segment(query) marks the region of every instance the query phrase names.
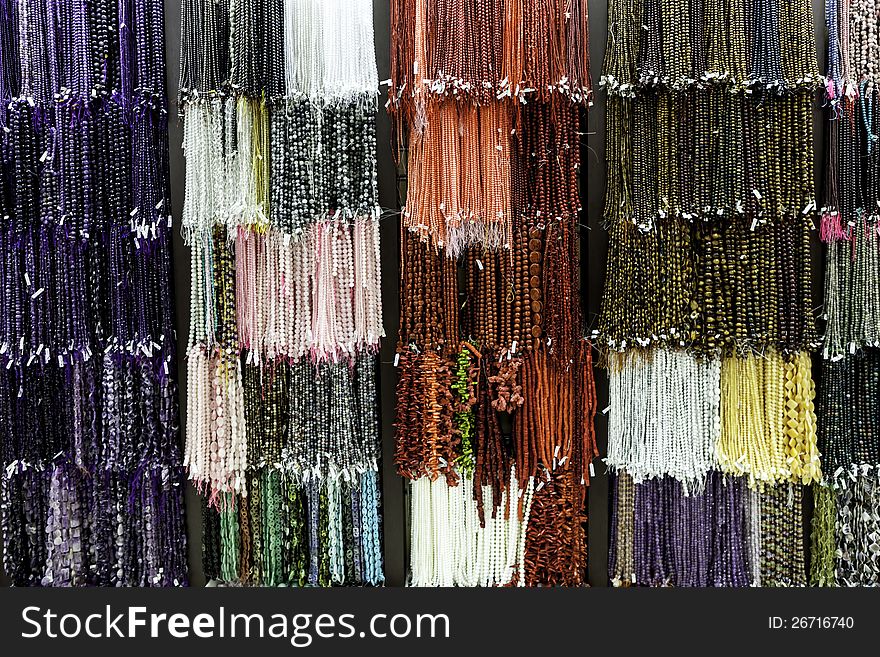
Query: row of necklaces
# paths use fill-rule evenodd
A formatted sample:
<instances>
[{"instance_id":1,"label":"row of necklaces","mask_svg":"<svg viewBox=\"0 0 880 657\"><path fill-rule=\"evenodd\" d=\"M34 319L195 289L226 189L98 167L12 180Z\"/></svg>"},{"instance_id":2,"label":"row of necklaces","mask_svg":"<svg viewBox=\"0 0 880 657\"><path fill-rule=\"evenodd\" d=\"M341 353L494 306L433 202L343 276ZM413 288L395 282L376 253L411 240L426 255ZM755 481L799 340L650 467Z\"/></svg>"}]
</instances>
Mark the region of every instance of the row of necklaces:
<instances>
[{"instance_id":1,"label":"row of necklaces","mask_svg":"<svg viewBox=\"0 0 880 657\"><path fill-rule=\"evenodd\" d=\"M171 252L163 3L98 0L88 3L0 2L0 320L0 482L4 572L16 586L177 586L187 584L187 542L184 524L184 474L179 442Z\"/></svg>"},{"instance_id":2,"label":"row of necklaces","mask_svg":"<svg viewBox=\"0 0 880 657\"><path fill-rule=\"evenodd\" d=\"M818 345L811 296L811 236L818 211L813 184L812 99L821 82L814 48L811 6L808 0L764 0L722 3L648 0L610 0L609 31L602 81L608 95L606 150L608 173L604 218L610 236L605 293L595 337L603 347L610 380L608 455L606 461L613 476L609 578L617 586L786 586L807 583L802 529L805 486L822 481L810 351Z\"/></svg>"},{"instance_id":3,"label":"row of necklaces","mask_svg":"<svg viewBox=\"0 0 880 657\"><path fill-rule=\"evenodd\" d=\"M417 0L391 1L392 54L389 100L407 193L401 216L400 281L401 318L396 361L399 370L395 455L397 471L409 481L409 584L415 586L583 586L587 580L586 494L597 449L593 427L596 405L591 343L584 339L579 294L580 124L590 96L586 1L574 0L455 0L439 3Z\"/></svg>"},{"instance_id":4,"label":"row of necklaces","mask_svg":"<svg viewBox=\"0 0 880 657\"><path fill-rule=\"evenodd\" d=\"M181 82L186 184L182 232L191 252L190 326L188 339L186 463L191 480L203 496L203 567L207 578L231 584L315 586L381 584L383 580L378 460L377 350L384 333L381 311L375 121L379 89L373 41L372 4L369 0L271 0L257 3L240 0L182 0Z\"/></svg>"},{"instance_id":5,"label":"row of necklaces","mask_svg":"<svg viewBox=\"0 0 880 657\"><path fill-rule=\"evenodd\" d=\"M820 394L820 440L826 477L816 488L812 538L811 584L822 586L880 586L880 436L877 425L880 390L880 313L875 296L880 283L878 227L880 166L880 111L877 85L880 62L880 5L874 0L826 0L826 16L829 38L826 112L830 131L821 230L826 245L824 362Z\"/></svg>"}]
</instances>

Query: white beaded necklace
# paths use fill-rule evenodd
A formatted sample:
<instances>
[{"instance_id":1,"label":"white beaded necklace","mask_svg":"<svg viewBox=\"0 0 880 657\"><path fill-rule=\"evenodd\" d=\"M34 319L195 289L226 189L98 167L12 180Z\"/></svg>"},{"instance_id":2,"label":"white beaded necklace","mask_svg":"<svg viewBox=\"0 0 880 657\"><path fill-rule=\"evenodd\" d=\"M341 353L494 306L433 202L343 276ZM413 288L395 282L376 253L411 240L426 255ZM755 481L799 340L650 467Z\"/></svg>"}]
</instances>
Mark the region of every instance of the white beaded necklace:
<instances>
[{"instance_id":1,"label":"white beaded necklace","mask_svg":"<svg viewBox=\"0 0 880 657\"><path fill-rule=\"evenodd\" d=\"M530 477L527 489L520 489L513 470L508 490L502 493L502 498L496 509L491 487L483 486L483 506L485 526L480 526L477 502L473 497L473 478L464 474L457 486L449 486L443 477L433 481L426 476L411 482L410 523L411 550L410 557L410 586L503 586L509 584L518 574L517 585L524 586L526 536L532 500L533 481ZM523 501L523 517L519 518L518 509L520 497Z\"/></svg>"},{"instance_id":2,"label":"white beaded necklace","mask_svg":"<svg viewBox=\"0 0 880 657\"><path fill-rule=\"evenodd\" d=\"M716 447L720 434L720 362L716 359L698 359L684 352L657 349L649 357L633 354L622 358L610 371L610 387L609 442L606 463L614 469L625 469L637 482L649 478L669 476L679 480L688 488L698 488L708 472L718 466Z\"/></svg>"},{"instance_id":3,"label":"white beaded necklace","mask_svg":"<svg viewBox=\"0 0 880 657\"><path fill-rule=\"evenodd\" d=\"M284 0L284 28L285 74L288 96L302 95L325 102L350 99L365 93L375 94L378 87L378 75L374 56L373 3L369 0Z\"/></svg>"}]
</instances>

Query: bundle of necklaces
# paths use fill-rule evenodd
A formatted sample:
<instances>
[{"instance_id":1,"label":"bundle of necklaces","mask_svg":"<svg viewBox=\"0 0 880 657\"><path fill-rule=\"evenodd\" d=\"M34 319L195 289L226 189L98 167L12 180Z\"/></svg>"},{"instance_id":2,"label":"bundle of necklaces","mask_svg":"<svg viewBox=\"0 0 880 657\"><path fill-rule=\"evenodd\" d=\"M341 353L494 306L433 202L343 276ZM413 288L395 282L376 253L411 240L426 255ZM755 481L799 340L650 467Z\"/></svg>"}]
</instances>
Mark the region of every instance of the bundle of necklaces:
<instances>
[{"instance_id":1,"label":"bundle of necklaces","mask_svg":"<svg viewBox=\"0 0 880 657\"><path fill-rule=\"evenodd\" d=\"M583 339L579 295L579 123L590 98L587 4L584 0L392 0L392 52L389 108L394 117L407 184L401 235L401 319L397 358L399 372L395 455L398 472L410 481L410 585L420 586L581 585L586 582L586 497L591 461L597 453L593 425L596 404L590 343Z\"/></svg>"},{"instance_id":2,"label":"bundle of necklaces","mask_svg":"<svg viewBox=\"0 0 880 657\"><path fill-rule=\"evenodd\" d=\"M378 102L378 82L373 42L372 3L368 0L183 0L181 82L187 184L182 233L192 252L192 285L188 364L188 393L186 459L190 477L204 496L203 562L206 576L223 582L266 585L382 584L381 525L377 467L379 439L375 357L383 331L380 290L375 118Z\"/></svg>"},{"instance_id":3,"label":"bundle of necklaces","mask_svg":"<svg viewBox=\"0 0 880 657\"><path fill-rule=\"evenodd\" d=\"M826 248L824 365L819 400L820 419L819 434L826 476L821 486L815 488L812 547L811 584L826 586L880 586L880 397L880 304L876 295L880 281L878 218L880 207L880 91L876 86L880 72L880 6L873 0L827 0L826 19L829 33L828 70L826 89L829 136L825 197L820 231Z\"/></svg>"},{"instance_id":4,"label":"bundle of necklaces","mask_svg":"<svg viewBox=\"0 0 880 657\"><path fill-rule=\"evenodd\" d=\"M816 207L813 182L812 99L821 81L814 49L811 7L808 0L762 0L722 3L649 0L609 0L609 34L602 81L608 93L606 222L610 240L606 285L597 337L606 345L610 385L608 465L614 474L609 571L614 585L691 586L803 585L807 579L802 537L804 486L821 480L810 351L817 344L811 298L810 234Z\"/></svg>"},{"instance_id":5,"label":"bundle of necklaces","mask_svg":"<svg viewBox=\"0 0 880 657\"><path fill-rule=\"evenodd\" d=\"M0 167L0 441L2 496L3 570L16 586L170 586L187 584L186 543L183 514L184 473L179 445L171 255L163 6L159 1L28 2L0 1Z\"/></svg>"}]
</instances>

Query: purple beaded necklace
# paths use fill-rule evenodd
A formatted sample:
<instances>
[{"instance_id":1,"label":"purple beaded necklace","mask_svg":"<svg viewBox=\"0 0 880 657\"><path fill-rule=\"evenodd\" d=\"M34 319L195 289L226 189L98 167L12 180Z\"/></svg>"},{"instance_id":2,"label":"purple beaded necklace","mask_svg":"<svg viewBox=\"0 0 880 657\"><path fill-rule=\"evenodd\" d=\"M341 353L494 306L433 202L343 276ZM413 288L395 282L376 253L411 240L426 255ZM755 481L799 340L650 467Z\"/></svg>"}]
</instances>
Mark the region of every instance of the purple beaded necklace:
<instances>
[{"instance_id":1,"label":"purple beaded necklace","mask_svg":"<svg viewBox=\"0 0 880 657\"><path fill-rule=\"evenodd\" d=\"M163 3L158 0L49 0L44 3L0 0L0 165L0 441L4 569L16 585L185 586L187 579L183 500L184 477L179 446L171 256Z\"/></svg>"},{"instance_id":2,"label":"purple beaded necklace","mask_svg":"<svg viewBox=\"0 0 880 657\"><path fill-rule=\"evenodd\" d=\"M713 471L708 474L701 492L688 495L681 483L671 478L650 479L636 484L625 473L617 476L612 493L612 544L609 561L611 577L615 582L653 586L700 587L742 587L751 585L749 556L745 548L749 537L746 525L747 499L744 479L728 477Z\"/></svg>"}]
</instances>

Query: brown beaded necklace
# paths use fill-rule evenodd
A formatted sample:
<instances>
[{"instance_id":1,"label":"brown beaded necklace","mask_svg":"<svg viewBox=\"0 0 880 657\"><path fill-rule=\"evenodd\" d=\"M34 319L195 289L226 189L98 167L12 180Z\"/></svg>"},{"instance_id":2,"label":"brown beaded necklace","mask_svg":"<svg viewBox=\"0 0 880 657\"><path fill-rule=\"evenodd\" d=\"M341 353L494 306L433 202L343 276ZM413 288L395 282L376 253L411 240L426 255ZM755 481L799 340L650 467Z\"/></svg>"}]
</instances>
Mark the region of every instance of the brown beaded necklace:
<instances>
[{"instance_id":1,"label":"brown beaded necklace","mask_svg":"<svg viewBox=\"0 0 880 657\"><path fill-rule=\"evenodd\" d=\"M590 97L586 2L582 0L392 0L392 77L389 108L407 142L407 199L401 216L401 319L397 361L399 368L396 461L399 474L416 482L427 476L432 486L412 486L414 522L451 523L459 512L451 507L438 512L437 481L451 487L467 481L471 495L444 494L449 505L458 499L487 529L496 518L519 522L507 550L520 556L508 582L522 584L583 584L586 574L585 502L591 461L597 454L593 423L596 407L590 343L584 340L579 297L579 224L580 108ZM419 544L412 559L432 549L431 563L412 563L419 580L445 582L444 543ZM442 527L423 535L460 535L461 527ZM462 574L476 566L467 562L447 565ZM504 570L515 565L507 562L491 566ZM432 578L423 574L433 568L441 571ZM432 490L430 501L418 496ZM532 504L539 513L530 521ZM471 583L463 574L456 583Z\"/></svg>"}]
</instances>

